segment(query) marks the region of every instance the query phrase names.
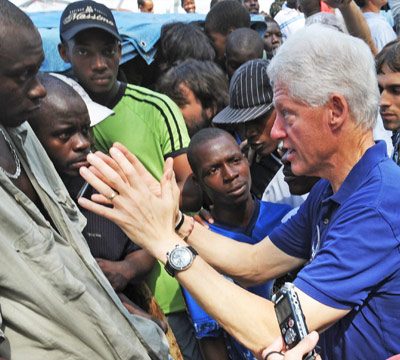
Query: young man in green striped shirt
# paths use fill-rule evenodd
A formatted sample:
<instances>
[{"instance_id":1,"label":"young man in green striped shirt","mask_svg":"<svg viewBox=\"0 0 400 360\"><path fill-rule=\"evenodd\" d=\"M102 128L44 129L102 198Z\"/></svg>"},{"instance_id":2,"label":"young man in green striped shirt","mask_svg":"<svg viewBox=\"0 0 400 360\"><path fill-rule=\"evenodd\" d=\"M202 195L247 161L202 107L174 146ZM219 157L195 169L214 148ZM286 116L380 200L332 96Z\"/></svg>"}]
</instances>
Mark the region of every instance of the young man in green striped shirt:
<instances>
[{"instance_id":1,"label":"young man in green striped shirt","mask_svg":"<svg viewBox=\"0 0 400 360\"><path fill-rule=\"evenodd\" d=\"M103 5L92 1L83 0L69 4L61 15L59 52L63 60L71 64L73 75L93 100L113 110L113 114L94 127L95 147L106 153L113 143L119 141L137 156L154 177L160 179L163 172L164 159L168 157L174 157L174 169L178 181L182 188L191 173L186 154L189 138L184 120L178 106L166 96L138 86L124 83L117 80L118 69L121 56L120 36L111 11ZM177 339L185 359L201 359L196 341L188 341L191 329L185 310L185 305L178 282L168 275L158 262L148 277L148 283L161 307L166 315ZM183 195L181 203L182 209L193 209L192 198Z\"/></svg>"}]
</instances>

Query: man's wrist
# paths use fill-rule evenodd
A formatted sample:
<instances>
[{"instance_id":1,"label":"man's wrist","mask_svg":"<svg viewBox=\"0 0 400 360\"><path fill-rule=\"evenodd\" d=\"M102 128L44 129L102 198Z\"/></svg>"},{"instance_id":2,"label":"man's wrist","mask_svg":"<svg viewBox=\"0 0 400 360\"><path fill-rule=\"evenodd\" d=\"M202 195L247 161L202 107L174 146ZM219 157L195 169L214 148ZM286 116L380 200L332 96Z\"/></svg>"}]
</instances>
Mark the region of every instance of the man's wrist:
<instances>
[{"instance_id":1,"label":"man's wrist","mask_svg":"<svg viewBox=\"0 0 400 360\"><path fill-rule=\"evenodd\" d=\"M180 224L180 226L175 228L177 233L185 242L192 232L194 228L194 225L195 221L193 217L182 214L183 220Z\"/></svg>"}]
</instances>

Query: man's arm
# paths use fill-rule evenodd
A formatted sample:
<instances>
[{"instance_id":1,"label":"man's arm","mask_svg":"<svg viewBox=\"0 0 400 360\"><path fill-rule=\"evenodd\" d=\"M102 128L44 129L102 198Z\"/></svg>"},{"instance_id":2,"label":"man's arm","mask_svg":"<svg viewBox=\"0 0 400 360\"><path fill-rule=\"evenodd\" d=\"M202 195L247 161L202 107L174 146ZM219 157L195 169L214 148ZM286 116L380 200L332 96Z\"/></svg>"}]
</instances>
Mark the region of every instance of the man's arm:
<instances>
[{"instance_id":1,"label":"man's arm","mask_svg":"<svg viewBox=\"0 0 400 360\"><path fill-rule=\"evenodd\" d=\"M264 282L268 280L276 278L304 264L305 260L288 255L275 246L268 237L254 245L238 242L215 233L209 230L197 223L195 223L193 230L186 242L191 245L197 250L204 260L221 273L227 274L245 286L249 286ZM189 219L185 217L185 223Z\"/></svg>"},{"instance_id":2,"label":"man's arm","mask_svg":"<svg viewBox=\"0 0 400 360\"><path fill-rule=\"evenodd\" d=\"M121 227L125 233L139 245L163 263L167 260L167 252L171 251L177 244L185 245L184 240L174 232L173 227L175 223L177 203L179 193L174 178L171 159L166 162L165 173L161 182L161 196L155 195L139 174L144 168L134 167L116 147L109 151L127 177L127 182L95 154L88 155L88 160L101 175L101 179L85 167L80 168L81 175L101 194L109 194L113 189L119 193L112 201L113 207L101 205L84 198L79 198L79 204L87 209L107 218ZM212 316L231 334L261 358L262 351L280 334L273 305L270 301L248 292L244 289L226 279L203 260L201 256L197 256L190 268L177 273L176 277L180 283L188 289L203 308ZM245 266L251 267L254 273L267 274L272 277L282 271L284 272L291 268L289 256L275 248L268 238L262 241L263 245L254 245L261 254L250 251L251 244L247 248L241 244L214 234L197 226L190 240L210 262L214 261L207 248L212 246L219 259L216 263L221 263L233 272L245 273ZM345 315L348 310L337 310L324 305L299 292L300 299L310 330L325 328ZM228 258L235 263L230 265L222 258ZM201 245L200 236L209 246ZM297 263L300 264L305 261L297 259ZM264 266L273 270L263 270ZM240 267L240 271L233 270Z\"/></svg>"},{"instance_id":3,"label":"man's arm","mask_svg":"<svg viewBox=\"0 0 400 360\"><path fill-rule=\"evenodd\" d=\"M368 45L372 51L373 55L377 55L377 50L371 35L371 32L367 23L360 9L357 5L353 0L323 0L326 4L334 8L338 8L342 14L345 24L350 35L357 37L365 41Z\"/></svg>"},{"instance_id":4,"label":"man's arm","mask_svg":"<svg viewBox=\"0 0 400 360\"><path fill-rule=\"evenodd\" d=\"M98 264L112 285L115 291L123 291L129 282L133 281L133 282L137 283L143 280L146 275L151 271L156 260L143 249L139 249L130 253L121 261L112 261L98 258L97 260Z\"/></svg>"}]
</instances>

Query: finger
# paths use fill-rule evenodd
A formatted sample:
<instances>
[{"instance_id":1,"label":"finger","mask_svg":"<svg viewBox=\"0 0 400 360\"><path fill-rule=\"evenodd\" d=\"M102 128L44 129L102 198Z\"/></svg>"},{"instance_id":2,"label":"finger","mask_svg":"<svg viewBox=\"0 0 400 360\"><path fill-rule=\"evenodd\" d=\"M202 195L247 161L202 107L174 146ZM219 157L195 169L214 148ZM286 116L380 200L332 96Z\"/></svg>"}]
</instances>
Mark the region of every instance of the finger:
<instances>
[{"instance_id":1,"label":"finger","mask_svg":"<svg viewBox=\"0 0 400 360\"><path fill-rule=\"evenodd\" d=\"M117 148L118 150L122 152L127 159L134 167L137 172L140 176L144 176L154 180L155 181L157 181L144 166L138 158L132 153L123 145L117 142L113 144L113 147Z\"/></svg>"},{"instance_id":2,"label":"finger","mask_svg":"<svg viewBox=\"0 0 400 360\"><path fill-rule=\"evenodd\" d=\"M102 194L98 194L96 193L91 195L91 200L99 204L111 206L113 205L113 202L107 198L103 195Z\"/></svg>"},{"instance_id":3,"label":"finger","mask_svg":"<svg viewBox=\"0 0 400 360\"><path fill-rule=\"evenodd\" d=\"M275 351L280 352L283 348L283 340L281 336L277 338L276 338L272 344L265 349L262 353L262 358L264 359L267 355L269 353L272 351ZM274 360L273 355L272 355L268 357L268 360ZM281 355L280 360L282 360L283 357Z\"/></svg>"},{"instance_id":4,"label":"finger","mask_svg":"<svg viewBox=\"0 0 400 360\"><path fill-rule=\"evenodd\" d=\"M79 168L79 172L83 179L86 181L95 189L105 197L111 197L116 192L109 185L104 182L91 172L88 168L84 167Z\"/></svg>"},{"instance_id":5,"label":"finger","mask_svg":"<svg viewBox=\"0 0 400 360\"><path fill-rule=\"evenodd\" d=\"M201 208L199 212L199 216L207 222L211 224L215 223L214 222L214 219L212 218L211 213L207 210L203 208Z\"/></svg>"},{"instance_id":6,"label":"finger","mask_svg":"<svg viewBox=\"0 0 400 360\"><path fill-rule=\"evenodd\" d=\"M131 188L143 188L145 184L141 180L140 176L133 165L121 151L117 147L112 147L109 151L112 158L116 161L118 165L124 173L126 177Z\"/></svg>"},{"instance_id":7,"label":"finger","mask_svg":"<svg viewBox=\"0 0 400 360\"><path fill-rule=\"evenodd\" d=\"M203 226L207 228L209 228L209 226L207 222L198 214L197 214L193 216L194 220Z\"/></svg>"},{"instance_id":8,"label":"finger","mask_svg":"<svg viewBox=\"0 0 400 360\"><path fill-rule=\"evenodd\" d=\"M150 190L154 195L158 197L161 195L161 191L159 181L155 179L153 175L147 170L136 156L130 152L126 147L119 143L115 143L113 147L114 147L121 151L135 169L137 173L141 178L143 183L147 185Z\"/></svg>"},{"instance_id":9,"label":"finger","mask_svg":"<svg viewBox=\"0 0 400 360\"><path fill-rule=\"evenodd\" d=\"M88 181L97 191L104 195L108 197L112 194L113 190L117 190L120 194L128 192L128 188L125 181L121 177L121 176L102 160L98 155L94 154L89 154L87 157L87 161L94 167L102 174L102 180L99 179L99 177L95 176L93 172L87 170L87 176L97 185L94 185ZM107 189L104 185L112 189ZM91 173L90 177L88 173Z\"/></svg>"},{"instance_id":10,"label":"finger","mask_svg":"<svg viewBox=\"0 0 400 360\"><path fill-rule=\"evenodd\" d=\"M318 333L315 331L313 331L306 336L292 349L285 354L285 359L290 360L294 360L300 358L305 354L306 354L314 349L318 341L319 337Z\"/></svg>"},{"instance_id":11,"label":"finger","mask_svg":"<svg viewBox=\"0 0 400 360\"><path fill-rule=\"evenodd\" d=\"M115 160L113 159L109 156L99 151L98 150L95 154L100 157L103 161L115 171L119 174L124 181L127 182L126 176Z\"/></svg>"},{"instance_id":12,"label":"finger","mask_svg":"<svg viewBox=\"0 0 400 360\"><path fill-rule=\"evenodd\" d=\"M78 204L82 207L96 214L106 218L113 222L115 222L118 226L118 219L120 219L119 213L116 209L104 206L96 203L88 199L82 197L78 199Z\"/></svg>"}]
</instances>

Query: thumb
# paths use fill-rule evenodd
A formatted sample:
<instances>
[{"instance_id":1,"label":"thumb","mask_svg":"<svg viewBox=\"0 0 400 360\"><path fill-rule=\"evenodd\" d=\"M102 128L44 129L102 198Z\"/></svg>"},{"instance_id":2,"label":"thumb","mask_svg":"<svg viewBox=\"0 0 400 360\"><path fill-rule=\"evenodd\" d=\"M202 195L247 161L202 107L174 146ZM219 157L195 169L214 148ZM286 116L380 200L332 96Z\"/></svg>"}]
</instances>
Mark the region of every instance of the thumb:
<instances>
[{"instance_id":1,"label":"thumb","mask_svg":"<svg viewBox=\"0 0 400 360\"><path fill-rule=\"evenodd\" d=\"M292 349L285 354L285 359L289 360L293 360L297 359L302 358L303 355L309 352L314 349L318 341L319 337L318 332L314 331L310 333L305 337Z\"/></svg>"}]
</instances>

